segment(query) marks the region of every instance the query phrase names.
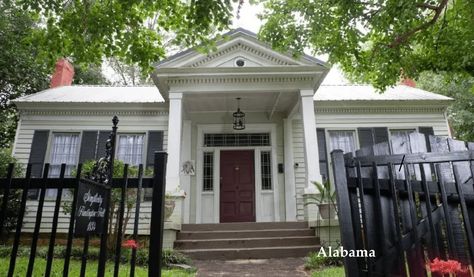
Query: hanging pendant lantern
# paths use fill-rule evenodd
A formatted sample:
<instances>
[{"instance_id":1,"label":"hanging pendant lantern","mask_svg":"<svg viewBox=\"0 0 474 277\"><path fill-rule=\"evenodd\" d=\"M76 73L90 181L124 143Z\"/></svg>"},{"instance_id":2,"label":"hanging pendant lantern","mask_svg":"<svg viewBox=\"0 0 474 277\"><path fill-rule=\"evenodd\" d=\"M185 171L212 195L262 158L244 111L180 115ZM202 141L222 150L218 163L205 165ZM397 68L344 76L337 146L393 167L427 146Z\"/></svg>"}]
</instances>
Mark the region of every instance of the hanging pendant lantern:
<instances>
[{"instance_id":1,"label":"hanging pendant lantern","mask_svg":"<svg viewBox=\"0 0 474 277\"><path fill-rule=\"evenodd\" d=\"M245 113L243 113L240 109L240 99L242 98L238 97L240 98L236 98L238 105L237 111L233 113L233 129L236 130L244 130L245 128Z\"/></svg>"}]
</instances>

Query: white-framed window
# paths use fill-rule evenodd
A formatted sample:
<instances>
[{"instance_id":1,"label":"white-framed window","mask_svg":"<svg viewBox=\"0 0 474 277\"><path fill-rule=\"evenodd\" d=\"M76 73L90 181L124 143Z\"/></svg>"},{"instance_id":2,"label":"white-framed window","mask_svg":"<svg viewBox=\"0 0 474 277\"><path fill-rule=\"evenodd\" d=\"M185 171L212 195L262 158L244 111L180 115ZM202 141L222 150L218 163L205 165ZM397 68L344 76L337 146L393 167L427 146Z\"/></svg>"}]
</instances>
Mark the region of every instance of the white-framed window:
<instances>
[{"instance_id":1,"label":"white-framed window","mask_svg":"<svg viewBox=\"0 0 474 277\"><path fill-rule=\"evenodd\" d=\"M79 133L53 133L50 150L50 164L48 176L52 178L58 177L60 176L61 166L62 164L66 164L65 173L65 177L71 177L72 170L76 167L78 161L79 155ZM57 194L57 189L46 189L46 198L55 198Z\"/></svg>"},{"instance_id":2,"label":"white-framed window","mask_svg":"<svg viewBox=\"0 0 474 277\"><path fill-rule=\"evenodd\" d=\"M261 189L264 190L272 190L272 168L271 155L271 151L261 151L260 155L261 157L261 162L260 160L261 166Z\"/></svg>"},{"instance_id":3,"label":"white-framed window","mask_svg":"<svg viewBox=\"0 0 474 277\"><path fill-rule=\"evenodd\" d=\"M214 153L212 152L204 152L203 155L203 186L202 190L205 191L213 191L214 187L213 181L214 177Z\"/></svg>"},{"instance_id":4,"label":"white-framed window","mask_svg":"<svg viewBox=\"0 0 474 277\"><path fill-rule=\"evenodd\" d=\"M144 140L145 134L119 134L118 137L117 151L116 158L122 161L126 164L133 166L137 166L143 162L144 148Z\"/></svg>"},{"instance_id":5,"label":"white-framed window","mask_svg":"<svg viewBox=\"0 0 474 277\"><path fill-rule=\"evenodd\" d=\"M334 131L330 130L329 132L328 130L329 138L329 149L328 153L336 149L340 149L344 151L344 153L354 152L356 150L355 131L351 130L338 130Z\"/></svg>"}]
</instances>

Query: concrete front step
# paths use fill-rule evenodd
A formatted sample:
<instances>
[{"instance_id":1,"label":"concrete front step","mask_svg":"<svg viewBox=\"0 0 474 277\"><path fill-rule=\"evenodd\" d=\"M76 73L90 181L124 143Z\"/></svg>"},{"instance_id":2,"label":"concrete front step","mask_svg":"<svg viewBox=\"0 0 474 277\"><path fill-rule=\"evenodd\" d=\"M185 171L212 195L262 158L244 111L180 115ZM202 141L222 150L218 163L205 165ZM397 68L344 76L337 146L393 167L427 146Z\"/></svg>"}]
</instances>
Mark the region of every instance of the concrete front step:
<instances>
[{"instance_id":1,"label":"concrete front step","mask_svg":"<svg viewBox=\"0 0 474 277\"><path fill-rule=\"evenodd\" d=\"M224 231L247 230L260 230L283 229L301 229L308 228L308 222L246 222L242 223L229 223L207 224L182 224L182 231Z\"/></svg>"},{"instance_id":2,"label":"concrete front step","mask_svg":"<svg viewBox=\"0 0 474 277\"><path fill-rule=\"evenodd\" d=\"M268 247L291 246L315 246L319 244L319 239L314 236L292 237L274 237L266 238L268 237L258 238L220 239L192 240L179 240L175 241L175 248L188 250L195 249L217 249L234 248L232 249L241 248L255 248Z\"/></svg>"},{"instance_id":3,"label":"concrete front step","mask_svg":"<svg viewBox=\"0 0 474 277\"><path fill-rule=\"evenodd\" d=\"M211 239L225 239L248 238L259 238L264 237L268 238L273 237L295 237L310 236L314 236L314 230L309 229L283 229L261 230L251 230L229 231L182 231L177 234L177 240L188 240Z\"/></svg>"},{"instance_id":4,"label":"concrete front step","mask_svg":"<svg viewBox=\"0 0 474 277\"><path fill-rule=\"evenodd\" d=\"M272 247L250 248L240 248L218 249L213 249L179 250L179 251L193 259L200 260L221 260L244 259L261 259L276 258L299 257L305 257L309 252L319 251L320 246L290 246L288 247Z\"/></svg>"}]
</instances>

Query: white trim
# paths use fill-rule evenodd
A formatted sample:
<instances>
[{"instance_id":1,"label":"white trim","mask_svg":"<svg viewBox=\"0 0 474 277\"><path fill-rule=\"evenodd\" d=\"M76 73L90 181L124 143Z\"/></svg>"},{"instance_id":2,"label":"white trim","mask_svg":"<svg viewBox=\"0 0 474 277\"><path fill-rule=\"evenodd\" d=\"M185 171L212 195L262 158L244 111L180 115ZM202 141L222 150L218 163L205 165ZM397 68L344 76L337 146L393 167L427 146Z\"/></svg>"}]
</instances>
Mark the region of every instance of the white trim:
<instances>
[{"instance_id":1,"label":"white trim","mask_svg":"<svg viewBox=\"0 0 474 277\"><path fill-rule=\"evenodd\" d=\"M303 123L304 141L306 175L305 194L312 194L317 192L315 186L311 182L315 181L322 182L322 178L320 172L319 157L318 142L316 132L317 127L315 117L313 96L315 91L311 90L300 90L301 114Z\"/></svg>"},{"instance_id":2,"label":"white trim","mask_svg":"<svg viewBox=\"0 0 474 277\"><path fill-rule=\"evenodd\" d=\"M293 139L292 118L287 118L283 119L284 125L284 155L285 159L284 163L285 181L285 211L286 221L297 221L296 200L296 189L294 167L293 144Z\"/></svg>"},{"instance_id":3,"label":"white trim","mask_svg":"<svg viewBox=\"0 0 474 277\"><path fill-rule=\"evenodd\" d=\"M185 193L181 191L178 191L180 184L180 169L181 147L182 131L183 105L182 101L183 93L169 93L169 111L168 134L168 158L166 172L166 191L174 194L181 195Z\"/></svg>"},{"instance_id":4,"label":"white trim","mask_svg":"<svg viewBox=\"0 0 474 277\"><path fill-rule=\"evenodd\" d=\"M183 124L181 154L181 161L186 161L191 160L191 120L183 120ZM180 180L182 188L186 194L183 205L184 205L183 210L183 223L188 224L190 221L190 213L191 181L191 176L187 175L181 175Z\"/></svg>"},{"instance_id":5,"label":"white trim","mask_svg":"<svg viewBox=\"0 0 474 277\"><path fill-rule=\"evenodd\" d=\"M198 124L196 155L197 159L196 190L196 223L201 223L203 217L202 212L202 195L206 194L210 196L211 192L202 192L202 181L203 171L202 164L203 152L214 152L214 184L213 197L214 209L213 213L214 223L220 223L220 151L225 150L254 150L255 160L255 204L256 222L262 222L262 217L260 213L261 201L259 195L262 193L266 194L273 193L274 208L273 217L273 221L280 221L279 208L279 187L277 171L276 128L276 124L272 123L268 124L247 124L244 133L270 132L271 138L271 146L247 147L203 147L203 138L205 133L242 133L242 131L229 130L225 125L219 124ZM260 186L261 182L260 175L256 174L260 171L260 163L256 164L260 159L260 150L270 150L272 154L272 190L267 190L263 193Z\"/></svg>"}]
</instances>

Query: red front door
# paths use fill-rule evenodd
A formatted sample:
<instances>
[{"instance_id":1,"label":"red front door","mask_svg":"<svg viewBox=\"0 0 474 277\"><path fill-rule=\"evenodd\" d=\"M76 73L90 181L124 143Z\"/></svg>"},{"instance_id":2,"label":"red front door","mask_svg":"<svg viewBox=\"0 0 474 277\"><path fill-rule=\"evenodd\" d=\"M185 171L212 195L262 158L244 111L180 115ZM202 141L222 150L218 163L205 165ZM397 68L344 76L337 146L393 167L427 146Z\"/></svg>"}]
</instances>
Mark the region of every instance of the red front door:
<instances>
[{"instance_id":1,"label":"red front door","mask_svg":"<svg viewBox=\"0 0 474 277\"><path fill-rule=\"evenodd\" d=\"M255 206L254 161L254 150L239 151L241 150L231 151L220 151L220 222L255 222Z\"/></svg>"}]
</instances>

